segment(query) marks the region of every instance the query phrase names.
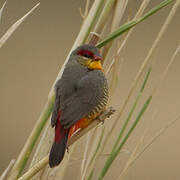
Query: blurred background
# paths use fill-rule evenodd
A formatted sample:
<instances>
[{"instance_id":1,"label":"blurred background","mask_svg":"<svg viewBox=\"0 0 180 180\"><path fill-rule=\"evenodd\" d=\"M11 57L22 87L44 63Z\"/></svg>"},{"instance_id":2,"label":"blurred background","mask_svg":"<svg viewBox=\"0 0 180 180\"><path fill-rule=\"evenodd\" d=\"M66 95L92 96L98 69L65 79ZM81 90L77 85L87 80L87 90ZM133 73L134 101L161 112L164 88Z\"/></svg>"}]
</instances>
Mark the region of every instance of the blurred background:
<instances>
[{"instance_id":1,"label":"blurred background","mask_svg":"<svg viewBox=\"0 0 180 180\"><path fill-rule=\"evenodd\" d=\"M10 160L17 157L39 116L54 81L81 27L82 19L79 12L79 8L84 6L86 0L78 0L58 1L42 0L41 4L25 21L15 32L0 50L0 136L0 174L10 161ZM139 158L129 170L124 179L127 180L150 180L154 179L173 180L180 180L180 145L179 141L180 133L180 119L175 125L170 128ZM167 77L158 90L154 97L153 102L135 131L126 145L125 149L131 152L147 129L148 132L144 141L148 142L155 133L169 121L174 119L180 112L180 85L179 80L180 54L178 54L168 73ZM168 14L173 4L171 4L136 27L121 55L124 60L123 66L119 76L120 83L116 92L119 98L114 98L113 103L116 108L119 108L126 96L133 79L137 72ZM162 73L180 42L180 10L178 10L158 46L153 54L152 75L144 95L145 99L159 81L160 77ZM20 18L38 2L37 0L15 0L7 2L2 18L0 33L1 37L10 26ZM116 179L129 156L129 153L123 153L114 163L111 169L105 179ZM123 22L125 22L135 14L142 0L130 0L124 16ZM70 164L65 179L78 179L78 169L80 161ZM152 1L146 10L161 2L161 0ZM77 149L76 156L81 156L81 154ZM121 127L122 118L116 130ZM1 7L4 1L0 1ZM113 137L111 141L113 144Z\"/></svg>"}]
</instances>

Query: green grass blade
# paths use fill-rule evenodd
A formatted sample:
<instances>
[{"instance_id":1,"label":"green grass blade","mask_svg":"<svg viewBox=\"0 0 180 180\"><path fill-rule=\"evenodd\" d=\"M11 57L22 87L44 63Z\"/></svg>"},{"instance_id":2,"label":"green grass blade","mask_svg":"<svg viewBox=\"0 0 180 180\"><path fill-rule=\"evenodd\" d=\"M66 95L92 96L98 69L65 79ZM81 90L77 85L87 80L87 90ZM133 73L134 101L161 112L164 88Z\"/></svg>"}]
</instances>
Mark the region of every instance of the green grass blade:
<instances>
[{"instance_id":1,"label":"green grass blade","mask_svg":"<svg viewBox=\"0 0 180 180\"><path fill-rule=\"evenodd\" d=\"M94 173L94 169L93 169L90 174L87 180L92 180Z\"/></svg>"},{"instance_id":2,"label":"green grass blade","mask_svg":"<svg viewBox=\"0 0 180 180\"><path fill-rule=\"evenodd\" d=\"M141 88L140 92L142 93L144 89L150 74L151 70L152 70L151 67L148 69L147 75L146 73L145 79Z\"/></svg>"},{"instance_id":3,"label":"green grass blade","mask_svg":"<svg viewBox=\"0 0 180 180\"><path fill-rule=\"evenodd\" d=\"M83 177L85 177L87 173L88 174L90 171L89 177L88 177L89 179L93 170L93 164L95 161L97 157L97 154L101 146L104 135L105 130L104 125L101 130L101 133L99 138L96 144L96 147L92 150L93 154L91 156L90 154L90 159L87 163L87 165L83 173L83 176L82 178L84 179Z\"/></svg>"},{"instance_id":4,"label":"green grass blade","mask_svg":"<svg viewBox=\"0 0 180 180\"><path fill-rule=\"evenodd\" d=\"M54 88L51 89L49 100L51 101L46 104L39 121L36 124L33 130L21 152L16 162L15 163L14 167L13 167L9 177L9 180L13 179L17 179L21 174L21 173L25 166L31 154L33 148L36 142L42 131L42 130L51 114L53 108L54 92ZM98 0L100 1L96 1L96 6L90 14L89 19L87 18L81 29L79 34L74 44L81 44L81 43L86 41L87 37L92 29L92 26L93 28L95 22L99 15L101 7L104 2L104 0ZM0 39L0 48L2 43L2 38L5 39L4 36ZM63 71L60 71L60 75L61 73Z\"/></svg>"},{"instance_id":5,"label":"green grass blade","mask_svg":"<svg viewBox=\"0 0 180 180\"><path fill-rule=\"evenodd\" d=\"M36 129L35 128L35 133L33 130L32 132L34 136L33 135L33 140L32 138L30 145L29 143L28 151L25 151L23 155L24 158L22 160L20 156L17 160L18 165L19 163L19 167L22 167L19 169L19 173L18 176L20 175L26 164L28 159L38 138L39 137L42 130L49 118L51 114L54 104L54 96L52 99L45 107L46 110L44 114L42 115L40 123L38 123L38 125Z\"/></svg>"},{"instance_id":6,"label":"green grass blade","mask_svg":"<svg viewBox=\"0 0 180 180\"><path fill-rule=\"evenodd\" d=\"M141 17L135 20L133 20L123 25L111 34L106 37L103 41L99 42L96 46L98 48L100 48L107 44L109 42L113 40L117 37L119 36L133 27L139 23L143 21L150 16L154 14L161 9L166 6L170 3L174 1L172 0L164 0L164 1L160 3L160 4L156 6L148 12L146 13Z\"/></svg>"},{"instance_id":7,"label":"green grass blade","mask_svg":"<svg viewBox=\"0 0 180 180\"><path fill-rule=\"evenodd\" d=\"M96 156L97 153L101 145L103 137L104 137L104 130L106 129L103 128L100 136L99 141L96 148L91 160L89 164L90 165L91 165Z\"/></svg>"},{"instance_id":8,"label":"green grass blade","mask_svg":"<svg viewBox=\"0 0 180 180\"><path fill-rule=\"evenodd\" d=\"M131 127L124 138L119 146L116 151L113 151L113 154L112 152L106 161L104 166L102 170L98 179L98 180L102 180L110 167L117 156L124 145L137 125L141 118L144 113L149 105L151 101L152 97L153 96L149 96L139 113L136 119Z\"/></svg>"},{"instance_id":9,"label":"green grass blade","mask_svg":"<svg viewBox=\"0 0 180 180\"><path fill-rule=\"evenodd\" d=\"M98 5L97 9L94 15L92 16L94 16L91 23L90 24L87 30L85 35L84 36L82 44L84 44L86 41L92 29L95 25L96 22L98 18L101 13L102 7L104 3L105 0L101 0L99 4Z\"/></svg>"},{"instance_id":10,"label":"green grass blade","mask_svg":"<svg viewBox=\"0 0 180 180\"><path fill-rule=\"evenodd\" d=\"M141 93L139 93L136 98L134 103L129 113L127 118L124 123L122 129L121 129L118 137L112 149L112 152L115 151L124 133L131 118L134 111L141 96Z\"/></svg>"},{"instance_id":11,"label":"green grass blade","mask_svg":"<svg viewBox=\"0 0 180 180\"><path fill-rule=\"evenodd\" d=\"M137 96L134 103L133 104L133 105L130 111L126 120L125 119L125 123L124 123L122 128L116 141L112 149L112 152L115 151L125 131L130 120L135 109L140 98L142 94L148 79L151 71L151 67L150 67L146 75L143 83L138 95Z\"/></svg>"}]
</instances>

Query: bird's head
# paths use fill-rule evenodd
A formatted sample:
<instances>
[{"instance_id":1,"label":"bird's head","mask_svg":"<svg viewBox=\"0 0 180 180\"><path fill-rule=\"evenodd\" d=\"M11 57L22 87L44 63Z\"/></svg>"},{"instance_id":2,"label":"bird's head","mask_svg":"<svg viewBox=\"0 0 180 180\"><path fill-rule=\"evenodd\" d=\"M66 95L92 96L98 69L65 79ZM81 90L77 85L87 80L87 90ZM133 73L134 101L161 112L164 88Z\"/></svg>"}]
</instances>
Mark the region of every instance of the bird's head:
<instances>
[{"instance_id":1,"label":"bird's head","mask_svg":"<svg viewBox=\"0 0 180 180\"><path fill-rule=\"evenodd\" d=\"M100 70L102 69L101 60L102 57L101 56L99 53L98 49L95 46L87 44L85 45L83 45L79 47L73 51L71 56L73 56L73 60L75 58L78 62L79 63L84 66L88 68L89 69L96 70Z\"/></svg>"}]
</instances>

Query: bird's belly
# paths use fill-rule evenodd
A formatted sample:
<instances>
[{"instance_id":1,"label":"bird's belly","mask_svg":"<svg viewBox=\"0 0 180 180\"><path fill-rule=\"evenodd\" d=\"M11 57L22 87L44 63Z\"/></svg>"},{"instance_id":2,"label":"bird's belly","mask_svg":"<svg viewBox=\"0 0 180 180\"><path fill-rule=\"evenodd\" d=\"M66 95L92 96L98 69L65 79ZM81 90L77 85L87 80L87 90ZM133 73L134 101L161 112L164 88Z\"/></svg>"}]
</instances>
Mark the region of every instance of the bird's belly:
<instances>
[{"instance_id":1,"label":"bird's belly","mask_svg":"<svg viewBox=\"0 0 180 180\"><path fill-rule=\"evenodd\" d=\"M77 132L77 130L86 128L91 122L92 121L96 118L103 112L105 108L102 109L102 110L96 113L91 113L86 117L83 118L79 120L71 127L69 133L69 137L67 138L70 138L73 134Z\"/></svg>"}]
</instances>

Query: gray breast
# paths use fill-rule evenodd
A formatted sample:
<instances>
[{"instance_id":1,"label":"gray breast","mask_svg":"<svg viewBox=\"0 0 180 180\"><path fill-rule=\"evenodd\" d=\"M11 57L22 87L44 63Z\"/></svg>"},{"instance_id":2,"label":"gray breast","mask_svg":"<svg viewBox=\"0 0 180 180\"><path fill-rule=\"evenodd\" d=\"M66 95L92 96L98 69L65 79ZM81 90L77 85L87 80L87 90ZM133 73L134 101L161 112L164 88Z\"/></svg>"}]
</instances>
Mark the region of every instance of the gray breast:
<instances>
[{"instance_id":1,"label":"gray breast","mask_svg":"<svg viewBox=\"0 0 180 180\"><path fill-rule=\"evenodd\" d=\"M87 73L87 68L81 65L76 61L69 61L66 65L66 66L63 73L61 80L62 88L61 86L62 90L61 88L62 95L61 98L61 102L63 102L74 93L75 89L74 89L77 82L79 80Z\"/></svg>"},{"instance_id":2,"label":"gray breast","mask_svg":"<svg viewBox=\"0 0 180 180\"><path fill-rule=\"evenodd\" d=\"M98 71L98 75L101 79L102 77L102 81L99 81L102 83L98 84L101 86L100 90L101 92L99 96L95 98L97 98L97 104L93 109L88 115L87 117L90 118L94 117L92 118L94 118L105 109L108 101L108 84L103 72L102 71Z\"/></svg>"}]
</instances>

